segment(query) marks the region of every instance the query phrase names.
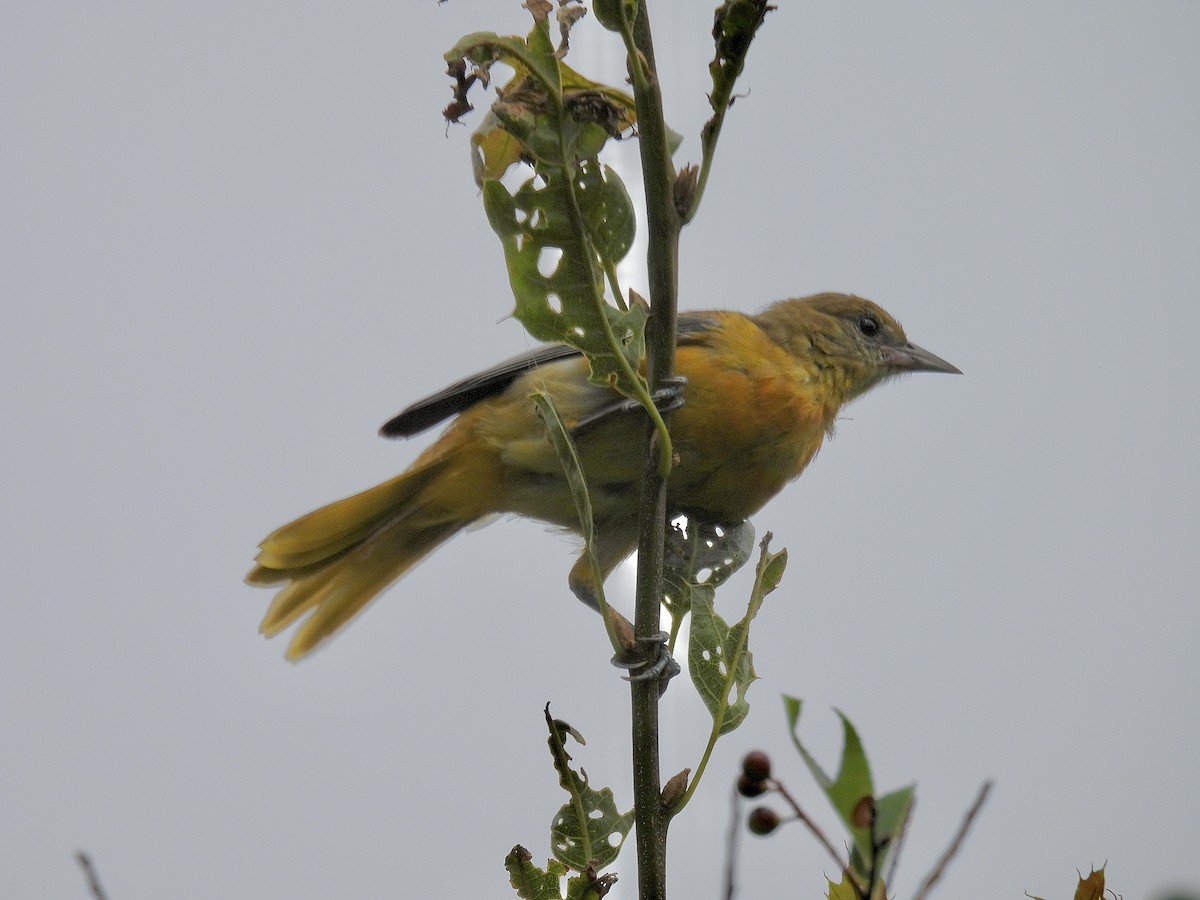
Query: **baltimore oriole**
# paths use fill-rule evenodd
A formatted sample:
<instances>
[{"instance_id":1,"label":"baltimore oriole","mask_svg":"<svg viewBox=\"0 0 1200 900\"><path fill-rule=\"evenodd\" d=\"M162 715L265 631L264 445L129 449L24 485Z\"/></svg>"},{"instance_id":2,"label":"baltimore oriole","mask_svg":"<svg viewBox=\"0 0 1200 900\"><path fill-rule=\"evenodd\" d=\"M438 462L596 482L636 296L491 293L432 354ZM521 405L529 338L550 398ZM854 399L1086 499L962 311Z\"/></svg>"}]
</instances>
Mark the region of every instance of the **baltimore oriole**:
<instances>
[{"instance_id":1,"label":"baltimore oriole","mask_svg":"<svg viewBox=\"0 0 1200 900\"><path fill-rule=\"evenodd\" d=\"M266 536L246 581L260 585L284 585L269 607L260 630L270 638L307 614L289 646L287 658L298 659L332 634L436 547L475 521L497 513L513 513L579 532L577 514L557 457L529 395L538 390L551 396L572 433L588 481L596 530L596 548L604 578L637 547L637 494L645 426L644 413L607 387L589 382L587 361L566 345L546 345L457 383L410 406L382 427L384 437L411 436L457 414L445 431L402 475L310 513ZM893 375L917 371L957 373L956 367L909 342L899 323L875 303L855 296L827 293L774 303L756 316L716 310L679 315L676 372L685 379L681 406L674 412L669 431L678 460L667 483L670 510L713 524L738 524L757 511L812 461L843 405ZM570 584L577 594L587 599L592 576L585 557L572 569Z\"/></svg>"}]
</instances>

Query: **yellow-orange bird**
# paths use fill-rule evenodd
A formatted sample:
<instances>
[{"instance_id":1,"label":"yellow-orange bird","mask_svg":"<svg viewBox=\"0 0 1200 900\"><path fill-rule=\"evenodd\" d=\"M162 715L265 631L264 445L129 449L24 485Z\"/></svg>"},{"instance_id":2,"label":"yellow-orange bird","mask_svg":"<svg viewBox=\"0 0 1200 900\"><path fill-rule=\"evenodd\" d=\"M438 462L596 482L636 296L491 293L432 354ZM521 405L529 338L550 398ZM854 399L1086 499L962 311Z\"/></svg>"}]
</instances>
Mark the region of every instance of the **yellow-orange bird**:
<instances>
[{"instance_id":1,"label":"yellow-orange bird","mask_svg":"<svg viewBox=\"0 0 1200 900\"><path fill-rule=\"evenodd\" d=\"M471 523L496 513L512 513L578 532L577 512L544 425L529 398L535 390L551 395L576 443L593 503L597 553L604 577L637 547L637 486L642 466L645 417L611 389L589 382L587 360L565 345L547 345L472 376L408 407L380 429L388 437L412 436L453 415L450 426L405 472L377 486L313 511L265 537L247 582L280 587L262 622L261 631L271 637L305 616L286 654L296 660L327 638L424 557ZM681 406L673 415L670 432L678 460L667 486L672 514L688 514L713 525L743 522L804 470L833 428L840 407L893 375L918 371L958 373L956 367L909 342L899 323L874 302L854 296L826 293L774 303L756 316L716 310L680 314L676 371L686 379ZM594 596L588 563L582 558L571 571L571 586L584 600Z\"/></svg>"}]
</instances>

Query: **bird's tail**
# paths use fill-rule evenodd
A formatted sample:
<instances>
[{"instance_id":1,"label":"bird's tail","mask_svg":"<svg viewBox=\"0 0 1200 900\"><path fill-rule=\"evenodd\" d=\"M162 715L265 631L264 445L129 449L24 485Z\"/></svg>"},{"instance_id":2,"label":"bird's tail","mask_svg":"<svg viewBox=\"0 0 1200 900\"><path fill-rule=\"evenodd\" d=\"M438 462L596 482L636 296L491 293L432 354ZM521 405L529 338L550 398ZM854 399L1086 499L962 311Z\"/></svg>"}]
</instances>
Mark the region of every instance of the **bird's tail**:
<instances>
[{"instance_id":1,"label":"bird's tail","mask_svg":"<svg viewBox=\"0 0 1200 900\"><path fill-rule=\"evenodd\" d=\"M254 585L284 585L269 607L259 630L268 637L274 636L308 613L289 646L287 658L297 660L339 629L387 587L477 516L429 503L427 495L449 461L444 457L414 468L382 484L316 510L274 531L262 541L255 565L245 580Z\"/></svg>"}]
</instances>

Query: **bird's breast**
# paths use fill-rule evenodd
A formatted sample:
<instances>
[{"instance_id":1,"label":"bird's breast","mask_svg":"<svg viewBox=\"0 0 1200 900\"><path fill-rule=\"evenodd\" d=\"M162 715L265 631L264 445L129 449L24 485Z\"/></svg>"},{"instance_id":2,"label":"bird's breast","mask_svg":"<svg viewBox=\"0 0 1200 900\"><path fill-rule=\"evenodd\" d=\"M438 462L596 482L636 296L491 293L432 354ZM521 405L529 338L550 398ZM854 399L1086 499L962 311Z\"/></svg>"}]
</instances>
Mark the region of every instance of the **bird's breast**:
<instances>
[{"instance_id":1,"label":"bird's breast","mask_svg":"<svg viewBox=\"0 0 1200 900\"><path fill-rule=\"evenodd\" d=\"M804 469L819 449L835 412L820 398L817 385L787 359L772 355L770 347L748 360L739 354L737 365L731 365L718 354L680 353L678 370L688 378L685 405L673 415L671 430L679 461L669 484L672 503L680 509L701 512L716 520L739 521L752 515Z\"/></svg>"}]
</instances>

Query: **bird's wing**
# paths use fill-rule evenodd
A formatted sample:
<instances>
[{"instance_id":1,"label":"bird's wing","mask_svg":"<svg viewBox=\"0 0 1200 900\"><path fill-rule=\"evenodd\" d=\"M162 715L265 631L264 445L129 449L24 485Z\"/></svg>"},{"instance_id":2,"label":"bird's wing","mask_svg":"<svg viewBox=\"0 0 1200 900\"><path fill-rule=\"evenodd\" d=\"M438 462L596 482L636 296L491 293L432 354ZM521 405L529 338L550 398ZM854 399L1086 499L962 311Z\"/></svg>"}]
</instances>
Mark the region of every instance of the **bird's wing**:
<instances>
[{"instance_id":1,"label":"bird's wing","mask_svg":"<svg viewBox=\"0 0 1200 900\"><path fill-rule=\"evenodd\" d=\"M384 424L379 431L382 436L390 438L409 437L419 433L489 397L502 393L522 374L545 364L580 355L579 350L564 344L548 344L511 358L481 372L464 379L412 404ZM677 339L681 344L694 342L704 332L711 328L717 321L711 314L689 314L679 316L677 326Z\"/></svg>"},{"instance_id":2,"label":"bird's wing","mask_svg":"<svg viewBox=\"0 0 1200 900\"><path fill-rule=\"evenodd\" d=\"M409 437L421 432L491 396L501 393L520 375L530 370L554 361L578 355L578 351L566 344L551 344L538 347L502 362L486 370L468 377L410 405L383 425L380 430L381 435L388 438Z\"/></svg>"}]
</instances>

